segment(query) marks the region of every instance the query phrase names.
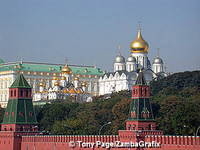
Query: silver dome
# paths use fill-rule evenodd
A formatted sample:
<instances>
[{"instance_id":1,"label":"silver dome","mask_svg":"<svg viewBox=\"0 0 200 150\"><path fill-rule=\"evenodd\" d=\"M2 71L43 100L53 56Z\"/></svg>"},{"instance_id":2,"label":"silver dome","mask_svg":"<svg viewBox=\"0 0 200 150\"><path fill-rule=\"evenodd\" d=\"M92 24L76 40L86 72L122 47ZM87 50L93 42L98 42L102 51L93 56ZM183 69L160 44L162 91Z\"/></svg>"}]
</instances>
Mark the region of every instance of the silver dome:
<instances>
[{"instance_id":1,"label":"silver dome","mask_svg":"<svg viewBox=\"0 0 200 150\"><path fill-rule=\"evenodd\" d=\"M125 63L125 58L123 56L119 55L117 57L116 55L115 62L118 63Z\"/></svg>"},{"instance_id":2,"label":"silver dome","mask_svg":"<svg viewBox=\"0 0 200 150\"><path fill-rule=\"evenodd\" d=\"M127 58L127 62L136 62L136 58L132 56L130 56Z\"/></svg>"},{"instance_id":3,"label":"silver dome","mask_svg":"<svg viewBox=\"0 0 200 150\"><path fill-rule=\"evenodd\" d=\"M153 63L154 64L163 64L163 60L159 57L155 57L157 58L154 58Z\"/></svg>"}]
</instances>

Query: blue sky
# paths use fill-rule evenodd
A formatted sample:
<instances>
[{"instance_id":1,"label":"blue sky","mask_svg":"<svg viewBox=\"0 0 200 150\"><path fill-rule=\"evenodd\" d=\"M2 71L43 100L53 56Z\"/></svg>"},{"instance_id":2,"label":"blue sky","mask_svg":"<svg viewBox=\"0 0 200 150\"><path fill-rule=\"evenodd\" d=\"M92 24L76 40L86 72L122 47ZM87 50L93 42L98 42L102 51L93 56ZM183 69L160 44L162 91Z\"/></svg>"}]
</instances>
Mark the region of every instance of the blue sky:
<instances>
[{"instance_id":1,"label":"blue sky","mask_svg":"<svg viewBox=\"0 0 200 150\"><path fill-rule=\"evenodd\" d=\"M126 58L129 54L129 44L135 37L138 24L138 20L142 22L142 31L144 39L150 44L149 55L151 61L157 53L157 48L160 48L160 54L167 66L168 71L174 72L200 69L200 17L200 0L0 0L0 57L8 62L19 60L55 63L64 63L67 57L69 63L74 64L96 65L104 70L112 70L113 61L118 51L116 46L121 45L121 52Z\"/></svg>"}]
</instances>

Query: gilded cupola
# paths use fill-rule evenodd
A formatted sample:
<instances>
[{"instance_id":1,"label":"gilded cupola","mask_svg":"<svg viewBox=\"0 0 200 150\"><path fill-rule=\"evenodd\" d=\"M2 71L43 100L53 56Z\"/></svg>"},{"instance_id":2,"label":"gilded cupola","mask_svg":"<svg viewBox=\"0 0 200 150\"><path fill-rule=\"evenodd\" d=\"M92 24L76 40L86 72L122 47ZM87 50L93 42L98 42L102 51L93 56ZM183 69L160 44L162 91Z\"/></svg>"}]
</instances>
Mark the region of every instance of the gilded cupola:
<instances>
[{"instance_id":1,"label":"gilded cupola","mask_svg":"<svg viewBox=\"0 0 200 150\"><path fill-rule=\"evenodd\" d=\"M149 46L147 42L143 39L141 32L141 29L139 29L137 35L136 39L135 40L131 42L130 47L131 52L134 53L147 53L148 51Z\"/></svg>"},{"instance_id":2,"label":"gilded cupola","mask_svg":"<svg viewBox=\"0 0 200 150\"><path fill-rule=\"evenodd\" d=\"M41 87L45 87L45 84L42 82L40 82L39 85Z\"/></svg>"},{"instance_id":3,"label":"gilded cupola","mask_svg":"<svg viewBox=\"0 0 200 150\"><path fill-rule=\"evenodd\" d=\"M62 73L71 74L72 72L71 68L67 65L66 65L62 68L61 72L62 70Z\"/></svg>"}]
</instances>

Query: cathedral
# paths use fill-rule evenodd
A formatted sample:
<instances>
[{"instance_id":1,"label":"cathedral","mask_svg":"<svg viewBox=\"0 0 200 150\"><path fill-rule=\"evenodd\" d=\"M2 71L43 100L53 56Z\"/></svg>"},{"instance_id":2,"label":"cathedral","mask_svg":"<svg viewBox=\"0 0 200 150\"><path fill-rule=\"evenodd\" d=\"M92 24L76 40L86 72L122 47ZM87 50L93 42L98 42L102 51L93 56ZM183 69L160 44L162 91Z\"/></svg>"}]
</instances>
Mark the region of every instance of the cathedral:
<instances>
[{"instance_id":1,"label":"cathedral","mask_svg":"<svg viewBox=\"0 0 200 150\"><path fill-rule=\"evenodd\" d=\"M151 63L148 57L149 44L144 40L142 36L141 30L140 27L137 33L136 39L131 42L130 47L130 52L131 52L128 58L126 59L120 54L115 57L113 68L114 68L113 72L106 73L102 76L100 77L99 82L99 95L111 94L113 92L117 92L123 90L131 90L131 86L136 82L136 79L138 75L139 70L143 70L144 75L147 82L148 83L154 79L158 78L159 77L167 76L167 75L164 70L164 63L162 59L161 59L158 54L154 59L151 66Z\"/></svg>"},{"instance_id":2,"label":"cathedral","mask_svg":"<svg viewBox=\"0 0 200 150\"><path fill-rule=\"evenodd\" d=\"M51 86L53 87L45 88L45 85L42 81L39 85L39 91L36 91L34 95L33 94L34 98L35 101L48 100L61 100L69 98L67 97L72 97L75 101L82 102L91 102L92 100L92 96L90 93L86 92L86 88L87 84L86 82L80 82L78 77L72 78L72 71L68 65L65 65L61 70L61 79L56 78L58 77L53 77Z\"/></svg>"}]
</instances>

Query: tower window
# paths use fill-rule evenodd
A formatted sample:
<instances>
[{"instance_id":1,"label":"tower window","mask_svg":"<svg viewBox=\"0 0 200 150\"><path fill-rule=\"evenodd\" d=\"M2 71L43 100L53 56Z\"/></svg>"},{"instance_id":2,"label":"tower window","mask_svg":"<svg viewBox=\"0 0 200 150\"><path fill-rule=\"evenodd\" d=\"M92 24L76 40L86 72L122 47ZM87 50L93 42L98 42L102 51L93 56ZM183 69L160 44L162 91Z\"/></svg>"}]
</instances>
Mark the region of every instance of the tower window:
<instances>
[{"instance_id":1,"label":"tower window","mask_svg":"<svg viewBox=\"0 0 200 150\"><path fill-rule=\"evenodd\" d=\"M23 97L23 90L20 91L20 96Z\"/></svg>"},{"instance_id":2,"label":"tower window","mask_svg":"<svg viewBox=\"0 0 200 150\"><path fill-rule=\"evenodd\" d=\"M11 93L10 95L12 98L13 95L13 91L11 89Z\"/></svg>"},{"instance_id":3,"label":"tower window","mask_svg":"<svg viewBox=\"0 0 200 150\"><path fill-rule=\"evenodd\" d=\"M21 131L23 131L23 127L21 125L20 130Z\"/></svg>"},{"instance_id":4,"label":"tower window","mask_svg":"<svg viewBox=\"0 0 200 150\"><path fill-rule=\"evenodd\" d=\"M19 114L22 118L24 115L24 113L23 112L19 112Z\"/></svg>"},{"instance_id":5,"label":"tower window","mask_svg":"<svg viewBox=\"0 0 200 150\"><path fill-rule=\"evenodd\" d=\"M16 97L16 90L14 90L14 97Z\"/></svg>"},{"instance_id":6,"label":"tower window","mask_svg":"<svg viewBox=\"0 0 200 150\"><path fill-rule=\"evenodd\" d=\"M29 116L33 116L33 112L29 112Z\"/></svg>"},{"instance_id":7,"label":"tower window","mask_svg":"<svg viewBox=\"0 0 200 150\"><path fill-rule=\"evenodd\" d=\"M28 97L29 93L28 95L28 90L26 90L26 97Z\"/></svg>"},{"instance_id":8,"label":"tower window","mask_svg":"<svg viewBox=\"0 0 200 150\"><path fill-rule=\"evenodd\" d=\"M152 125L150 123L148 126L149 131L150 130L152 130Z\"/></svg>"}]
</instances>

